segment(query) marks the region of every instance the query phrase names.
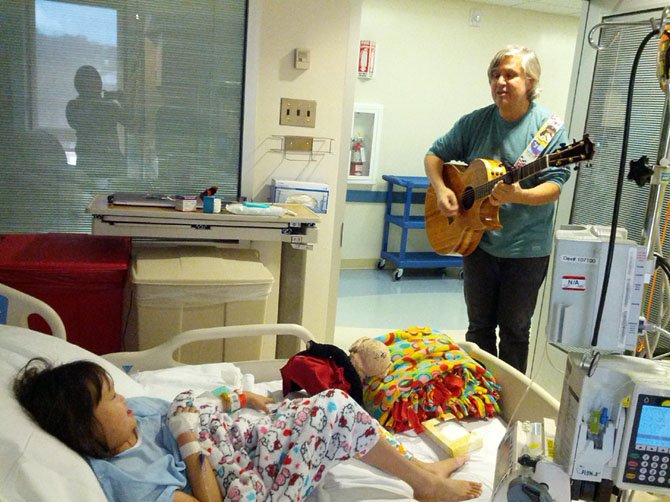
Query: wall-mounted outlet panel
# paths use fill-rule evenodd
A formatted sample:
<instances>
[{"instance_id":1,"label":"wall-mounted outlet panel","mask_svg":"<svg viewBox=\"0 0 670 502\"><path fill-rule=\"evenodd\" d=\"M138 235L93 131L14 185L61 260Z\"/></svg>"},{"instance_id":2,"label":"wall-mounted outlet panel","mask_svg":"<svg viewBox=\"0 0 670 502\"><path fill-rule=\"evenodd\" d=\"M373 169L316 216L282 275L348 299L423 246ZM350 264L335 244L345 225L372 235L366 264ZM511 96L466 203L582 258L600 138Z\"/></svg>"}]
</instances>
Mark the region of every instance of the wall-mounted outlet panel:
<instances>
[{"instance_id":1,"label":"wall-mounted outlet panel","mask_svg":"<svg viewBox=\"0 0 670 502\"><path fill-rule=\"evenodd\" d=\"M313 148L313 138L305 136L284 136L284 150L288 152L312 152Z\"/></svg>"},{"instance_id":2,"label":"wall-mounted outlet panel","mask_svg":"<svg viewBox=\"0 0 670 502\"><path fill-rule=\"evenodd\" d=\"M279 125L285 125L307 127L315 127L316 111L316 101L285 98L281 98L281 104Z\"/></svg>"}]
</instances>

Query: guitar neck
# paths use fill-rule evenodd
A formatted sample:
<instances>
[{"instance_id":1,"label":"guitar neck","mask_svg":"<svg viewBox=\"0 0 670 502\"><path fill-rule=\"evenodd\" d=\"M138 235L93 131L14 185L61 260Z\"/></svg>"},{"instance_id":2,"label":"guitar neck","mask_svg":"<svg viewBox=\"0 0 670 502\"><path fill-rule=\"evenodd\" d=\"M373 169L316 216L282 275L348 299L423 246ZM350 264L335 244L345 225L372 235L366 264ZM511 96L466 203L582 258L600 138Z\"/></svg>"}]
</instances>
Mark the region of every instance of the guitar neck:
<instances>
[{"instance_id":1,"label":"guitar neck","mask_svg":"<svg viewBox=\"0 0 670 502\"><path fill-rule=\"evenodd\" d=\"M510 184L526 179L549 166L549 156L543 156L525 165L519 167L515 167L511 169L505 174L491 180L486 183L475 188L475 198L480 199L490 195L495 185L501 181Z\"/></svg>"}]
</instances>

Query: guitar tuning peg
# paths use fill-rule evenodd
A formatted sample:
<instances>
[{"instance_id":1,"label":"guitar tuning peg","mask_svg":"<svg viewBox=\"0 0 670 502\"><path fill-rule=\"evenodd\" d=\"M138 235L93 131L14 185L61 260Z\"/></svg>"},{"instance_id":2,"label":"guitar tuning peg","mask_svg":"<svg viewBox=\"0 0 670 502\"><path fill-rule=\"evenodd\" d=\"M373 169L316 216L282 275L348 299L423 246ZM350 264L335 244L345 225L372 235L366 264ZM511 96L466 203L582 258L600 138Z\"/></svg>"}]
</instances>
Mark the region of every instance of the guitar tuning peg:
<instances>
[{"instance_id":1,"label":"guitar tuning peg","mask_svg":"<svg viewBox=\"0 0 670 502\"><path fill-rule=\"evenodd\" d=\"M566 143L565 144L564 142L560 144L560 147L561 149L566 147L567 146Z\"/></svg>"}]
</instances>

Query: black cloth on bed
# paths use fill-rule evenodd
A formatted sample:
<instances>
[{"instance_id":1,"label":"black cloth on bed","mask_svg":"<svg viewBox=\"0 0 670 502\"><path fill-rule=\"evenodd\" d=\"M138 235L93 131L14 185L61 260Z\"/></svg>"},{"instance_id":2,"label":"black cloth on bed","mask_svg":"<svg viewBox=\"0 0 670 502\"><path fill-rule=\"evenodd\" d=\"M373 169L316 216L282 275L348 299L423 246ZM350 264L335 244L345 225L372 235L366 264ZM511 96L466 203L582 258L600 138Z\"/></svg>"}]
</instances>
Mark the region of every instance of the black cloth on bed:
<instances>
[{"instance_id":1,"label":"black cloth on bed","mask_svg":"<svg viewBox=\"0 0 670 502\"><path fill-rule=\"evenodd\" d=\"M286 395L291 392L303 389L313 395L330 388L344 390L359 404L363 407L362 384L360 378L350 360L349 355L337 346L315 342L310 342L305 350L290 358L280 371L282 378L283 394Z\"/></svg>"}]
</instances>

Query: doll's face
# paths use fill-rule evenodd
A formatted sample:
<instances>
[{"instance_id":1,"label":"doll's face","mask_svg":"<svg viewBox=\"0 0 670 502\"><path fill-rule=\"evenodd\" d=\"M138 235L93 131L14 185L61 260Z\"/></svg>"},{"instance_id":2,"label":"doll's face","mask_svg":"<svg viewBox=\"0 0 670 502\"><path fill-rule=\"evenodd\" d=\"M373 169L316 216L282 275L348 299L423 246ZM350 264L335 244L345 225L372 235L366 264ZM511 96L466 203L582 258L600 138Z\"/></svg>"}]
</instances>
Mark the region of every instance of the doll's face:
<instances>
[{"instance_id":1,"label":"doll's face","mask_svg":"<svg viewBox=\"0 0 670 502\"><path fill-rule=\"evenodd\" d=\"M390 364L390 353L388 347L380 341L367 338L363 338L355 342L351 349L351 357L352 363L359 373L362 378L384 376L388 371Z\"/></svg>"}]
</instances>

